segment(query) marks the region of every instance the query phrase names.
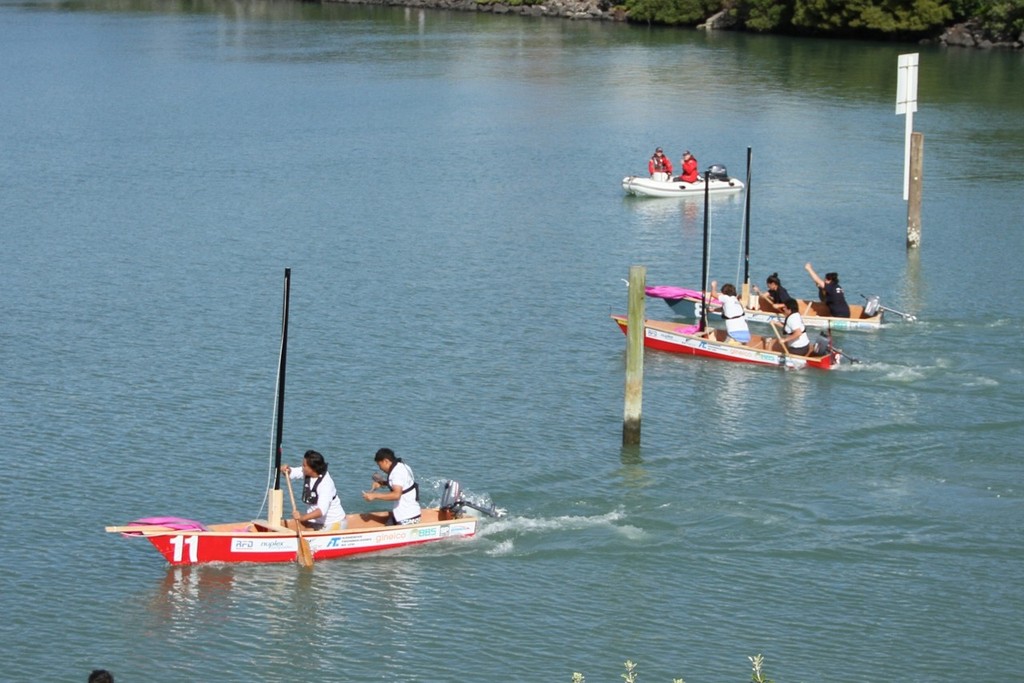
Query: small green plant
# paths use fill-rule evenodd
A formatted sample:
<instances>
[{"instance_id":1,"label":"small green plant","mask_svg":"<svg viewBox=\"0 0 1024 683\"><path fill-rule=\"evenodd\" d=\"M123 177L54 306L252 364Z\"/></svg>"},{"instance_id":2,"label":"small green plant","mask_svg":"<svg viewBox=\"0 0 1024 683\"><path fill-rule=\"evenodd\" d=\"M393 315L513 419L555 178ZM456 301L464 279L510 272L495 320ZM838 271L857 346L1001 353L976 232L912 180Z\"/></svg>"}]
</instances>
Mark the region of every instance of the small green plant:
<instances>
[{"instance_id":1,"label":"small green plant","mask_svg":"<svg viewBox=\"0 0 1024 683\"><path fill-rule=\"evenodd\" d=\"M764 656L760 653L754 656L748 656L748 660L751 662L752 670L752 675L751 679L752 683L773 683L772 680L766 677L763 669L764 661ZM636 683L638 679L637 668L637 664L628 659L624 664L625 673L619 675L626 683ZM585 683L585 677L582 673L574 672L571 679L572 683ZM686 683L682 678L673 679L672 683Z\"/></svg>"},{"instance_id":2,"label":"small green plant","mask_svg":"<svg viewBox=\"0 0 1024 683\"><path fill-rule=\"evenodd\" d=\"M763 672L763 664L764 658L760 653L752 657L748 656L752 666L752 683L772 683L772 680L766 678Z\"/></svg>"}]
</instances>

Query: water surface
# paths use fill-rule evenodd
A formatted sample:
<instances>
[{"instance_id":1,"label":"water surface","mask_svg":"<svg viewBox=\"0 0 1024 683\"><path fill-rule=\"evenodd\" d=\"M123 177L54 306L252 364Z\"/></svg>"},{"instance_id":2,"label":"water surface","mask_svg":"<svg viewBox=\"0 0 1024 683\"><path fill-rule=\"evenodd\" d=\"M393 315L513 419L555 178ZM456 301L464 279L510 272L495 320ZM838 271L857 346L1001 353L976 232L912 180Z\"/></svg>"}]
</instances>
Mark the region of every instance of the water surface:
<instances>
[{"instance_id":1,"label":"water surface","mask_svg":"<svg viewBox=\"0 0 1024 683\"><path fill-rule=\"evenodd\" d=\"M85 2L0 4L5 77L0 85L0 263L8 276L0 335L4 435L11 480L0 500L4 518L0 640L11 680L78 681L99 666L126 680L567 680L579 670L591 681L617 680L624 660L638 661L644 681L740 680L748 676L747 656L763 652L774 681L1014 679L1022 624L1021 315L1013 304L1022 286L1021 55L849 42L812 41L444 12L288 3ZM850 297L871 293L920 320L836 339L858 363L829 374L742 367L652 353L646 357L642 447L621 449L625 340L607 316L625 309L628 267L643 263L652 284L693 285L700 273L703 202L627 199L618 187L660 144L676 162L685 148L742 176L748 146L753 149L752 275L758 283L775 270L793 294L813 294L802 264L838 271ZM375 449L387 444L409 460L435 503L442 479L457 477L471 496L509 510L471 541L320 564L307 574L290 565L170 569L148 546L103 534L103 526L157 513L215 522L259 516L270 440L282 270L294 268L285 450L294 461L310 446L325 452L346 507L362 509ZM897 55L921 52L919 129L925 136L923 243L908 255L902 185L904 121L894 114ZM712 277L736 282L742 197L712 201ZM656 300L648 313L670 315Z\"/></svg>"}]
</instances>

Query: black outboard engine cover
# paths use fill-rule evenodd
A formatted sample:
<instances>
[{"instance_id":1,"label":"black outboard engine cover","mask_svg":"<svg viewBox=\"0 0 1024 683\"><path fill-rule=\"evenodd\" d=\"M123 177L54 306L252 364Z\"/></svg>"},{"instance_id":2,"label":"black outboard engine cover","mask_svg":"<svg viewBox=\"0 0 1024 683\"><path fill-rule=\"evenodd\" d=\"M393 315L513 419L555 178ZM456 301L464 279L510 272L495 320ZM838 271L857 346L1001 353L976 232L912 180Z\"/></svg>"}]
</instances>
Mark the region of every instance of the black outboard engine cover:
<instances>
[{"instance_id":1,"label":"black outboard engine cover","mask_svg":"<svg viewBox=\"0 0 1024 683\"><path fill-rule=\"evenodd\" d=\"M709 178L725 181L729 180L728 172L724 165L714 164L708 169L707 174Z\"/></svg>"}]
</instances>

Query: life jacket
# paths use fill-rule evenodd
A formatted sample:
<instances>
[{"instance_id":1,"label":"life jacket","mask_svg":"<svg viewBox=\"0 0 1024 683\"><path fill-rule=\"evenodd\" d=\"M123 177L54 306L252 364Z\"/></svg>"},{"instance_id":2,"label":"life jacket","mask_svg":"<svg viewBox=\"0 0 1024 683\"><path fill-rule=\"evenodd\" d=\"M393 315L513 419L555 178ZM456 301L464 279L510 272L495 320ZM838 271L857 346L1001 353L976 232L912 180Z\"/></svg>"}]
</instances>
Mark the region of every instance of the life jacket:
<instances>
[{"instance_id":1,"label":"life jacket","mask_svg":"<svg viewBox=\"0 0 1024 683\"><path fill-rule=\"evenodd\" d=\"M786 316L784 323L784 330L788 330L787 334L794 332L796 330L789 326L789 320L792 316L798 314L794 312ZM789 342L788 344L791 348L798 349L802 349L807 348L810 344L810 340L808 336L808 345L797 347L793 346L799 339L799 338L793 342ZM806 337L806 325L803 330L803 333Z\"/></svg>"},{"instance_id":2,"label":"life jacket","mask_svg":"<svg viewBox=\"0 0 1024 683\"><path fill-rule=\"evenodd\" d=\"M723 320L728 320L740 318L744 317L743 305L739 303L737 299L737 304L740 309L740 314L733 316L727 316L725 310L725 306L723 303L721 316Z\"/></svg>"},{"instance_id":3,"label":"life jacket","mask_svg":"<svg viewBox=\"0 0 1024 683\"><path fill-rule=\"evenodd\" d=\"M663 156L659 157L655 154L652 158L653 166L656 172L666 172L666 163L667 157Z\"/></svg>"},{"instance_id":4,"label":"life jacket","mask_svg":"<svg viewBox=\"0 0 1024 683\"><path fill-rule=\"evenodd\" d=\"M310 485L310 478L304 478L302 498L303 503L310 505L317 505L319 498L317 489L323 478L322 474L317 477L311 488Z\"/></svg>"},{"instance_id":5,"label":"life jacket","mask_svg":"<svg viewBox=\"0 0 1024 683\"><path fill-rule=\"evenodd\" d=\"M411 469L407 467L414 480L412 486L407 489L403 490L402 497L411 492L414 493L416 502L419 503L419 491L418 482L416 482L414 473ZM402 462L401 458L396 457L391 468L388 472L388 483L390 487L390 475L395 465Z\"/></svg>"},{"instance_id":6,"label":"life jacket","mask_svg":"<svg viewBox=\"0 0 1024 683\"><path fill-rule=\"evenodd\" d=\"M311 488L309 483L310 479L308 477L304 479L302 500L305 504L318 507L319 497L317 489L322 480L324 475L322 474L317 477ZM327 511L323 508L320 508L325 515ZM332 500L338 498L336 494Z\"/></svg>"}]
</instances>

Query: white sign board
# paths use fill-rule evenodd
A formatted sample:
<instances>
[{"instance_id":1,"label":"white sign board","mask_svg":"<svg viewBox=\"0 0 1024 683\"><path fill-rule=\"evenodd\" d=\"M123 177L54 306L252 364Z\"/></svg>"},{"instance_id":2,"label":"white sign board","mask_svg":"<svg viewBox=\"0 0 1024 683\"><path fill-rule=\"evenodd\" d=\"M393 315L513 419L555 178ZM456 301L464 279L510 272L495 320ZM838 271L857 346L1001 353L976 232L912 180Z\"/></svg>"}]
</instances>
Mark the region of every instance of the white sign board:
<instances>
[{"instance_id":1,"label":"white sign board","mask_svg":"<svg viewBox=\"0 0 1024 683\"><path fill-rule=\"evenodd\" d=\"M896 115L917 111L917 94L919 53L898 55L898 74L896 104Z\"/></svg>"},{"instance_id":2,"label":"white sign board","mask_svg":"<svg viewBox=\"0 0 1024 683\"><path fill-rule=\"evenodd\" d=\"M909 172L911 141L913 129L913 112L917 111L917 94L919 53L898 55L898 72L896 102L896 115L906 115L905 150L905 162L903 192L903 199L908 201L909 193Z\"/></svg>"}]
</instances>

